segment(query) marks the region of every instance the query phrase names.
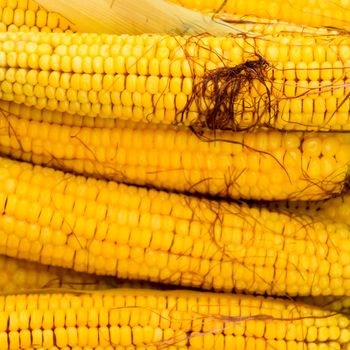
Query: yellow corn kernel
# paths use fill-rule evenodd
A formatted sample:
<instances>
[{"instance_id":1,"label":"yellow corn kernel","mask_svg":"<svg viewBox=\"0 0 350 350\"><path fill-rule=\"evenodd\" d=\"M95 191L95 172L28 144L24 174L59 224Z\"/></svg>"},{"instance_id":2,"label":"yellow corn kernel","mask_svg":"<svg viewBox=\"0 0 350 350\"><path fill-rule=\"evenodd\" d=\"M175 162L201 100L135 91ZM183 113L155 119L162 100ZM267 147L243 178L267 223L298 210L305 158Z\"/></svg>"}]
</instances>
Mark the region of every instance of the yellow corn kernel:
<instances>
[{"instance_id":1,"label":"yellow corn kernel","mask_svg":"<svg viewBox=\"0 0 350 350\"><path fill-rule=\"evenodd\" d=\"M229 291L238 290L247 292L286 295L350 295L350 275L348 267L350 259L350 232L348 226L340 223L318 220L306 215L294 215L256 206L216 201L166 192L162 192L63 173L52 169L0 158L0 209L3 213L0 219L0 251L9 256L28 259L48 265L72 268L77 271L127 278ZM29 207L38 212L39 218L31 222L33 214ZM105 226L98 229L99 224ZM327 287L323 288L326 280Z\"/></svg>"}]
</instances>

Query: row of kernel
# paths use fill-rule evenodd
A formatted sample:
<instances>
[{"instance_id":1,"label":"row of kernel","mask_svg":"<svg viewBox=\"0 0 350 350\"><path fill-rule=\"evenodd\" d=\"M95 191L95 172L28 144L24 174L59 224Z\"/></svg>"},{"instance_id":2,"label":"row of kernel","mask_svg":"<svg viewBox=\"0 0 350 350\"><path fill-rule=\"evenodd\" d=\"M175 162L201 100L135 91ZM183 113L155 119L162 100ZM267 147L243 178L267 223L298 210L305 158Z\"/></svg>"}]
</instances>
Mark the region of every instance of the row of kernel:
<instances>
[{"instance_id":1,"label":"row of kernel","mask_svg":"<svg viewBox=\"0 0 350 350\"><path fill-rule=\"evenodd\" d=\"M149 168L152 173L146 172L145 166L129 166L125 165L121 167L112 163L108 163L108 169L106 170L103 163L89 160L60 160L56 163L51 156L31 155L31 152L24 155L19 151L15 151L3 147L2 151L12 155L14 157L36 162L38 164L51 164L73 170L79 173L103 176L110 179L119 180L123 179L129 183L142 185L146 183L156 184L158 188L168 188L186 190L194 190L206 193L219 194L226 193L234 198L238 196L243 196L246 198L261 198L261 196L272 199L285 198L287 192L298 196L298 191L302 191L310 198L319 198L317 194L321 190L316 186L310 186L307 182L307 187L305 187L305 173L300 179L301 171L294 173L290 170L289 174L290 178L293 174L292 182L285 183L286 174L281 171L272 179L267 173L257 176L257 173L253 170L246 174L244 177L240 176L236 181L239 186L239 190L234 187L227 188L227 183L228 179L221 174L214 171L215 180L201 181L210 174L202 171L193 169L187 170L178 169L175 173L173 170L170 177L168 172L160 171L156 168ZM308 176L317 178L323 174L327 174L331 173L334 181L323 184L322 191L339 191L342 187L342 180L346 174L347 170L345 167L334 170L332 164L327 157L323 161L312 160L310 165L310 158L303 157L303 172L307 172ZM51 149L57 156L62 157L65 152L55 153L61 147ZM265 190L271 181L274 181L274 186L267 191ZM239 175L238 167L235 172L230 174L234 178ZM178 167L183 166L180 160ZM177 157L172 160L177 161Z\"/></svg>"}]
</instances>

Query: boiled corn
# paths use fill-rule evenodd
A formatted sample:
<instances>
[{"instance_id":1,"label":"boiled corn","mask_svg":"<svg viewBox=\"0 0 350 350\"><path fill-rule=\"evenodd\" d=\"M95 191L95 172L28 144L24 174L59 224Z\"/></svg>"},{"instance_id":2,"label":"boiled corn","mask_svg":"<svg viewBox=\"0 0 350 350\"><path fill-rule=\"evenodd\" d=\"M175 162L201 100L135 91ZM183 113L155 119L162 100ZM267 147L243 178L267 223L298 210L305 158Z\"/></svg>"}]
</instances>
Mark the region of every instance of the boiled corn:
<instances>
[{"instance_id":1,"label":"boiled corn","mask_svg":"<svg viewBox=\"0 0 350 350\"><path fill-rule=\"evenodd\" d=\"M230 37L190 36L178 37L151 35L127 36L89 34L41 33L0 33L0 95L1 99L39 108L89 116L114 117L133 120L194 125L202 129L208 127L212 129L241 129L264 125L276 128L305 130L350 130L350 101L347 97L350 92L350 39L348 35L299 37L287 36L261 36L247 38L237 34Z\"/></svg>"},{"instance_id":2,"label":"boiled corn","mask_svg":"<svg viewBox=\"0 0 350 350\"><path fill-rule=\"evenodd\" d=\"M47 168L0 158L0 235L0 254L39 262L44 264L72 268L77 271L134 279L228 291L234 290L279 295L350 295L350 226L330 221L315 221L309 216L293 216L243 204L229 203L153 190L76 176Z\"/></svg>"},{"instance_id":3,"label":"boiled corn","mask_svg":"<svg viewBox=\"0 0 350 350\"><path fill-rule=\"evenodd\" d=\"M234 198L274 200L291 199L306 199L315 200L341 193L346 186L350 162L350 135L335 133L290 133L267 130L261 130L250 133L238 133L228 132L204 133L199 137L186 128L119 120L113 125L102 125L106 127L83 127L53 124L42 121L26 119L29 115L33 118L53 119L52 113L31 114L29 109L29 114L24 118L8 114L0 114L0 152L11 156L38 164L76 172L85 175L92 175L138 185L150 185L156 188L186 192L194 192ZM76 118L81 124L87 124L95 118ZM114 119L106 119L105 124Z\"/></svg>"},{"instance_id":4,"label":"boiled corn","mask_svg":"<svg viewBox=\"0 0 350 350\"><path fill-rule=\"evenodd\" d=\"M332 313L323 309L289 301L267 298L238 295L232 295L185 291L166 291L127 289L118 289L109 291L78 294L46 294L12 295L0 298L0 349L30 349L34 348L57 349L164 349L264 349L268 350L285 349L295 350L304 349L322 349L337 350L346 349L350 342L350 320L344 315Z\"/></svg>"}]
</instances>

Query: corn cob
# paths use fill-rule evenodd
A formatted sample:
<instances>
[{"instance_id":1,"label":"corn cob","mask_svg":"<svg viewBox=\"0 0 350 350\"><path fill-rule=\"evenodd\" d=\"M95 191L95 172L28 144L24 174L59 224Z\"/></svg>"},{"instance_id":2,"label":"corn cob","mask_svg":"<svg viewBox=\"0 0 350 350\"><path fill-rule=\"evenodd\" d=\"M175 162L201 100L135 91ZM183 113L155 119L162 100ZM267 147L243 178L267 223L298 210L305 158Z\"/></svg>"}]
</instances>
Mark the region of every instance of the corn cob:
<instances>
[{"instance_id":1,"label":"corn cob","mask_svg":"<svg viewBox=\"0 0 350 350\"><path fill-rule=\"evenodd\" d=\"M55 32L70 31L74 30L74 26L68 20L56 13L47 11L32 0L0 0L0 32L7 32L5 31L14 32L21 31L28 32L26 31L37 32Z\"/></svg>"},{"instance_id":2,"label":"corn cob","mask_svg":"<svg viewBox=\"0 0 350 350\"><path fill-rule=\"evenodd\" d=\"M276 210L298 214L313 216L315 218L325 218L338 221L345 224L350 225L350 192L348 191L339 196L320 201L281 201L265 203L262 205L267 205L267 206Z\"/></svg>"},{"instance_id":3,"label":"corn cob","mask_svg":"<svg viewBox=\"0 0 350 350\"><path fill-rule=\"evenodd\" d=\"M3 100L21 103L38 108L89 116L114 117L133 120L183 124L202 128L239 130L263 125L276 128L306 130L349 130L350 100L346 98L350 92L350 61L349 37L345 35L300 37L286 36L277 37L271 36L243 37L239 35L228 37L190 36L176 37L153 35L126 36L88 34L42 33L0 33L0 96Z\"/></svg>"},{"instance_id":4,"label":"corn cob","mask_svg":"<svg viewBox=\"0 0 350 350\"><path fill-rule=\"evenodd\" d=\"M272 2L268 1L254 0L249 1L239 0L169 0L175 3L194 9L201 10L207 10L215 12L219 12L223 11L228 13L235 14L248 15L284 21L302 25L307 25L317 27L340 27L338 28L350 27L350 1L334 0L320 0L316 1L308 0L298 0L288 1L276 0Z\"/></svg>"},{"instance_id":5,"label":"corn cob","mask_svg":"<svg viewBox=\"0 0 350 350\"><path fill-rule=\"evenodd\" d=\"M341 193L345 187L350 163L350 135L335 133L289 133L267 130L261 130L250 133L236 133L228 132L204 133L199 137L187 128L162 125L130 122L121 120L104 128L94 127L83 127L52 124L48 122L27 119L7 114L2 114L0 118L0 152L33 163L76 172L85 175L91 175L131 184L148 185L161 189L207 194L234 198L274 200L291 199L315 200L329 197L333 193ZM45 119L52 119L52 113L43 111L38 117ZM77 118L80 124L87 124L95 118ZM114 119L105 119L106 123Z\"/></svg>"},{"instance_id":6,"label":"corn cob","mask_svg":"<svg viewBox=\"0 0 350 350\"><path fill-rule=\"evenodd\" d=\"M109 291L79 294L37 294L0 297L0 346L2 350L39 348L52 349L172 349L264 349L268 350L285 349L295 350L302 349L322 349L339 350L348 348L350 341L350 320L343 315L332 313L323 309L289 301L267 298L239 295L231 295L184 291L165 291L126 289L118 289Z\"/></svg>"},{"instance_id":7,"label":"corn cob","mask_svg":"<svg viewBox=\"0 0 350 350\"><path fill-rule=\"evenodd\" d=\"M306 198L310 197L315 198L342 190L342 183L345 179L350 159L349 136L339 134L292 134L263 130L250 134L237 134L216 132L216 142L205 142L186 129L132 123L120 121L114 128L78 128L28 121L8 115L0 119L1 130L0 149L4 152L8 152L8 147L12 148L12 155L28 157L35 162L43 164L52 163L91 175L99 175L143 185L150 184L157 187L175 189L181 191L194 191L234 197L274 199L297 197ZM273 167L276 178L271 179L275 186L269 190L268 178ZM212 134L203 134L202 138L210 141ZM134 154L130 150L130 138L135 148ZM257 184L260 190L259 194L253 189ZM179 147L179 153L174 153L174 148ZM257 182L252 181L251 175L255 176ZM127 151L129 156L126 160L124 155ZM61 153L65 148L69 153ZM151 152L151 156L147 158L147 152ZM228 188L231 182L233 188Z\"/></svg>"},{"instance_id":8,"label":"corn cob","mask_svg":"<svg viewBox=\"0 0 350 350\"><path fill-rule=\"evenodd\" d=\"M0 235L0 254L39 262L43 264L71 268L77 271L114 276L125 279L134 279L228 291L235 289L239 291L280 295L350 295L350 234L348 226L329 221L315 222L311 217L303 216L297 217L243 204L228 203L164 192L76 176L51 169L2 158L0 162Z\"/></svg>"},{"instance_id":9,"label":"corn cob","mask_svg":"<svg viewBox=\"0 0 350 350\"><path fill-rule=\"evenodd\" d=\"M116 283L115 279L103 277L99 277L89 274L79 273L61 268L57 267L51 267L36 263L12 258L0 255L0 294L20 293L27 292L31 290L42 290L48 288L64 288L84 290L102 289L116 287Z\"/></svg>"}]
</instances>

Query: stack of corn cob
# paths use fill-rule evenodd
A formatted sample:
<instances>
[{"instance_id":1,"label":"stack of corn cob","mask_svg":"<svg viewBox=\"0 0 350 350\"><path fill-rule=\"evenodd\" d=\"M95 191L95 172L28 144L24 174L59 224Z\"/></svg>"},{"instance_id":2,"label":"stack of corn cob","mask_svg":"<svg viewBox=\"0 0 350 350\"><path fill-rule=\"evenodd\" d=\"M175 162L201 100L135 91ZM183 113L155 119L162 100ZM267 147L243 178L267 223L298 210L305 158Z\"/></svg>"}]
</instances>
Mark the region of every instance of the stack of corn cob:
<instances>
[{"instance_id":1,"label":"stack of corn cob","mask_svg":"<svg viewBox=\"0 0 350 350\"><path fill-rule=\"evenodd\" d=\"M118 27L116 18L99 26L95 19L81 26L77 17L79 1L1 0L0 11L0 349L206 349L335 350L350 349L350 203L349 181L350 163L350 4L349 0L287 1L176 1L171 2L141 0L140 4L171 9L156 32L145 17L146 33L136 35L131 26ZM117 18L136 5L131 2L106 6ZM94 8L99 19L107 4L86 0L86 8ZM179 28L179 15L194 19Z\"/></svg>"}]
</instances>

